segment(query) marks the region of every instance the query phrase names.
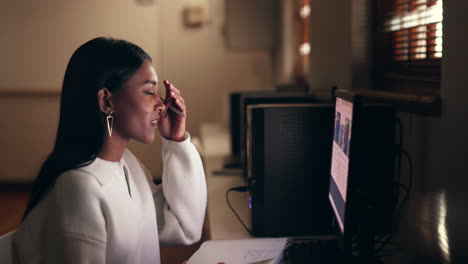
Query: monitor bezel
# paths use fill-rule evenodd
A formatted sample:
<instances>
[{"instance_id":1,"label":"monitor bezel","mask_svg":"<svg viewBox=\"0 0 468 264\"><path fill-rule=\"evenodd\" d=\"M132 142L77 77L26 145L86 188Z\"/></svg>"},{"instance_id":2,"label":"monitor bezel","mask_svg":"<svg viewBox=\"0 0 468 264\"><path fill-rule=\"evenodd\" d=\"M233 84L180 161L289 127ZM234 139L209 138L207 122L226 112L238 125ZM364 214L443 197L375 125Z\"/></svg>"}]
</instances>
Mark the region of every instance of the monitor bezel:
<instances>
[{"instance_id":1,"label":"monitor bezel","mask_svg":"<svg viewBox=\"0 0 468 264\"><path fill-rule=\"evenodd\" d=\"M337 98L339 98L351 103L352 103L352 112L351 139L349 147L349 151L348 178L347 188L345 200L345 214L343 226L343 232L340 228L337 223L338 232L342 239L342 241L345 252L351 252L352 246L352 239L354 231L352 228L353 219L354 217L352 208L353 206L353 195L351 195L354 184L353 162L354 156L353 152L356 136L356 129L359 125L359 120L355 119L362 103L362 97L357 95L350 91L342 90L336 90L333 96L333 100L335 107L335 116L336 114L336 104ZM331 177L331 167L330 170L330 179ZM336 212L333 210L334 214ZM331 132L334 133L334 130ZM331 185L331 178L330 183ZM330 191L330 185L329 188Z\"/></svg>"},{"instance_id":2,"label":"monitor bezel","mask_svg":"<svg viewBox=\"0 0 468 264\"><path fill-rule=\"evenodd\" d=\"M391 231L395 208L393 203L395 192L395 167L394 155L396 148L394 122L396 112L393 105L370 99L363 95L351 90L336 90L332 97L335 104L335 116L337 97L353 104L351 135L349 154L348 181L346 196L344 226L343 233L336 224L337 234L341 236L344 255L350 255L353 250L353 240L358 243L357 247L362 254L372 249L372 242L376 235L389 234ZM376 147L386 150L384 156L372 154L382 152L374 152ZM383 144L369 143L369 136ZM378 192L371 192L376 188L384 188ZM373 177L377 171L380 177ZM380 119L372 121L376 116ZM377 162L377 166L371 165ZM378 138L373 135L380 135ZM369 166L365 164L371 162Z\"/></svg>"}]
</instances>

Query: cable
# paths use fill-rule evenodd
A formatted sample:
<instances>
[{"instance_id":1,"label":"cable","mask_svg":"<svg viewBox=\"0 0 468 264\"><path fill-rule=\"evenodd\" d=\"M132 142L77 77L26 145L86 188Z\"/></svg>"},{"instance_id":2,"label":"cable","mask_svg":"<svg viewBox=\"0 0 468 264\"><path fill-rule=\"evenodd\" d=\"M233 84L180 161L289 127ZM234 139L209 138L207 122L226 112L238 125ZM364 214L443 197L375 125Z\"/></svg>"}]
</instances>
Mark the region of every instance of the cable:
<instances>
[{"instance_id":1,"label":"cable","mask_svg":"<svg viewBox=\"0 0 468 264\"><path fill-rule=\"evenodd\" d=\"M402 156L401 151L403 147L403 124L401 120L397 117L395 120L398 125L399 131L399 142L397 143L396 156L397 161L396 162L396 167L397 165L396 172L396 177L395 182L396 186L395 191L395 198L393 210L396 212L399 203L400 191L401 170L401 164Z\"/></svg>"},{"instance_id":2,"label":"cable","mask_svg":"<svg viewBox=\"0 0 468 264\"><path fill-rule=\"evenodd\" d=\"M398 118L395 119L399 126L399 141L400 139L399 145L402 146L403 144L403 124L400 118L396 117Z\"/></svg>"},{"instance_id":3,"label":"cable","mask_svg":"<svg viewBox=\"0 0 468 264\"><path fill-rule=\"evenodd\" d=\"M393 217L396 217L401 209L404 202L409 200L412 186L413 178L413 168L412 161L410 155L403 147L404 142L403 139L403 125L400 119L397 118L396 121L399 126L399 142L397 143L396 156L396 173L395 182L396 186L395 195L395 211ZM383 257L390 256L398 253L401 249L399 243L393 243L392 240L393 236L390 234L387 236L382 236L375 241L379 244L374 251L374 255L379 259ZM409 170L409 182L407 186L401 183L401 171L403 155L407 158L408 162ZM400 187L406 192L404 198L400 200ZM385 247L390 246L390 249Z\"/></svg>"},{"instance_id":4,"label":"cable","mask_svg":"<svg viewBox=\"0 0 468 264\"><path fill-rule=\"evenodd\" d=\"M409 175L408 184L407 186L403 184L400 183L399 186L405 190L405 195L403 199L402 198L400 202L396 209L395 214L396 215L398 215L399 214L403 204L410 199L411 187L412 189L413 181L413 167L412 160L409 153L406 150L402 149L401 148L401 153L404 154L407 159L408 163L409 171Z\"/></svg>"},{"instance_id":5,"label":"cable","mask_svg":"<svg viewBox=\"0 0 468 264\"><path fill-rule=\"evenodd\" d=\"M380 245L375 251L374 249L375 254L376 254L383 250L388 243L390 243L391 240L393 236L390 234Z\"/></svg>"},{"instance_id":6,"label":"cable","mask_svg":"<svg viewBox=\"0 0 468 264\"><path fill-rule=\"evenodd\" d=\"M399 141L397 144L398 147L397 152L397 171L396 182L397 186L396 197L396 201L397 203L395 208L398 210L401 205L398 207L400 192L399 188L403 188L405 191L405 197L402 201L408 200L409 199L413 181L413 169L412 160L408 151L403 148L404 141L403 140L403 124L400 118L396 118L396 122L399 127ZM405 155L408 161L409 171L409 180L408 187L400 183L401 177L401 165L402 155Z\"/></svg>"},{"instance_id":7,"label":"cable","mask_svg":"<svg viewBox=\"0 0 468 264\"><path fill-rule=\"evenodd\" d=\"M225 197L226 197L226 201L229 207L242 225L246 231L250 234L252 234L252 231L249 229L247 227L232 206L229 200L229 193L232 191L242 192L246 192L248 191L248 187L246 186L237 186L239 187L234 187L227 190Z\"/></svg>"},{"instance_id":8,"label":"cable","mask_svg":"<svg viewBox=\"0 0 468 264\"><path fill-rule=\"evenodd\" d=\"M405 197L406 200L408 200L410 195L411 190L413 182L413 167L412 160L409 153L406 150L402 149L402 152L407 158L409 169L409 180L407 190L407 194Z\"/></svg>"},{"instance_id":9,"label":"cable","mask_svg":"<svg viewBox=\"0 0 468 264\"><path fill-rule=\"evenodd\" d=\"M401 176L402 158L404 141L403 124L402 120L396 116L395 123L397 131L395 146L395 165L394 188L394 197L392 209L393 211L392 218L395 219L401 205L400 201L401 193L400 188L404 189L405 193L405 198L407 197L408 189L404 184L401 184ZM385 233L387 234L376 235L374 241L372 250L372 254L375 258L379 260L384 254L388 254L395 251L385 248L389 246L393 248L392 249L400 244L392 242L393 237L391 233ZM393 219L391 223L395 222Z\"/></svg>"}]
</instances>

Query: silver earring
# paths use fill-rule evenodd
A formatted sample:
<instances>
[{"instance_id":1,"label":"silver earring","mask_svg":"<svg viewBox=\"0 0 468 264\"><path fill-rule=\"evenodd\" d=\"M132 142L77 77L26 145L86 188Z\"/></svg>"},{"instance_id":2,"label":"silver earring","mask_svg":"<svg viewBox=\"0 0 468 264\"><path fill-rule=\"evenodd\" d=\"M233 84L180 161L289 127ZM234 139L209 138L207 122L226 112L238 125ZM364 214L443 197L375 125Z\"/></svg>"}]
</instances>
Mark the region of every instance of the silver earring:
<instances>
[{"instance_id":1,"label":"silver earring","mask_svg":"<svg viewBox=\"0 0 468 264\"><path fill-rule=\"evenodd\" d=\"M113 119L114 119L113 115L113 111L110 111L108 114L107 119L106 117L107 121L107 125L109 137L110 138L112 134L113 124Z\"/></svg>"}]
</instances>

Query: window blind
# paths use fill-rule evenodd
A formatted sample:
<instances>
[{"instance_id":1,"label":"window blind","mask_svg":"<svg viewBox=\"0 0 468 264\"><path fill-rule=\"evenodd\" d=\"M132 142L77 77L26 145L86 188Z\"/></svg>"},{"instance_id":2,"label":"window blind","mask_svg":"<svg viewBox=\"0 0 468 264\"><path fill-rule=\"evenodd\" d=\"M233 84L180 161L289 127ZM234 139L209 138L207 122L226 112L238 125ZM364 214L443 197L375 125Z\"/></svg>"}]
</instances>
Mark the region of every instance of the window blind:
<instances>
[{"instance_id":1,"label":"window blind","mask_svg":"<svg viewBox=\"0 0 468 264\"><path fill-rule=\"evenodd\" d=\"M376 89L392 92L403 98L401 106L411 112L420 112L426 114L440 114L440 92L443 49L443 0L372 0L374 23L374 34L372 38L373 44L373 63L372 76L373 84Z\"/></svg>"},{"instance_id":2,"label":"window blind","mask_svg":"<svg viewBox=\"0 0 468 264\"><path fill-rule=\"evenodd\" d=\"M442 44L443 29L442 25L443 17L443 0L384 0L382 6L384 19L383 24L384 39L390 42L386 44L390 51L391 57L390 59L394 65L406 65L407 67L412 65L427 66L440 64L440 60L443 56L442 51Z\"/></svg>"}]
</instances>

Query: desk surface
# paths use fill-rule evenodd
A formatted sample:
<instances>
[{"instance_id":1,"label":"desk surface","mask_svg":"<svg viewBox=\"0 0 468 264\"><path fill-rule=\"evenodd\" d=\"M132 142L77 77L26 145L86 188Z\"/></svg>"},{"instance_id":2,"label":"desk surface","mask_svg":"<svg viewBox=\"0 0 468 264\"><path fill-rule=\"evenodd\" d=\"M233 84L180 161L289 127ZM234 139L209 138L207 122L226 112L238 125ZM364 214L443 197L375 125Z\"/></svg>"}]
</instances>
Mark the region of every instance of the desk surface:
<instances>
[{"instance_id":1,"label":"desk surface","mask_svg":"<svg viewBox=\"0 0 468 264\"><path fill-rule=\"evenodd\" d=\"M226 200L226 193L230 188L240 186L245 186L246 184L244 180L240 174L236 175L222 174L215 173L213 172L222 168L222 159L218 158L208 158L206 162L207 166L208 210L207 210L209 227L210 229L210 239L216 240L225 239L241 239L251 237L249 233L245 230L239 221L229 207ZM251 219L250 210L248 206L249 193L229 192L229 200L232 206L244 223L250 230L251 227Z\"/></svg>"},{"instance_id":2,"label":"desk surface","mask_svg":"<svg viewBox=\"0 0 468 264\"><path fill-rule=\"evenodd\" d=\"M222 172L225 158L229 155L230 148L229 143L229 134L226 126L215 124L204 124L201 129L201 137L204 151L203 152L205 167L208 192L208 206L207 211L210 234L210 239L214 240L237 239L243 239L252 237L244 228L229 207L226 200L226 193L230 188L240 186L245 186L246 182L240 173ZM249 193L230 192L229 199L232 206L249 229L251 228L251 216L248 201Z\"/></svg>"}]
</instances>

